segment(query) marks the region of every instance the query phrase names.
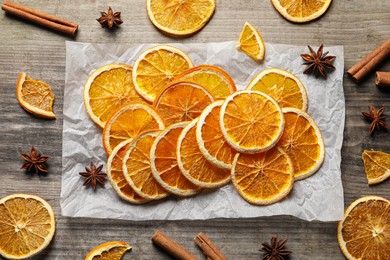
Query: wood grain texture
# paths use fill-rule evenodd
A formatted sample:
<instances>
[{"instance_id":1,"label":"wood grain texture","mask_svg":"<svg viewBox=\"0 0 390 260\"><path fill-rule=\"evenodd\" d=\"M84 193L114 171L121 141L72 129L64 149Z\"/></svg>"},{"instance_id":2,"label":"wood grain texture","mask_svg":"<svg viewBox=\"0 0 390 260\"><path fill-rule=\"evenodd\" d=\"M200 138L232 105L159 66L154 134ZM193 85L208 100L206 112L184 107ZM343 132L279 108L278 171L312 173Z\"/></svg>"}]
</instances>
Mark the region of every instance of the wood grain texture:
<instances>
[{"instance_id":1,"label":"wood grain texture","mask_svg":"<svg viewBox=\"0 0 390 260\"><path fill-rule=\"evenodd\" d=\"M189 38L176 39L165 36L153 27L147 16L144 1L128 0L107 1L45 0L41 1L17 0L21 4L79 23L80 27L77 37L73 39L2 13L0 15L0 173L0 197L17 192L37 194L48 201L54 208L57 218L57 230L52 245L35 259L81 259L97 244L112 240L122 240L132 244L133 248L123 259L170 259L167 255L152 244L151 238L155 230L159 229L180 243L189 251L201 259L205 259L200 250L195 244L193 238L202 230L218 246L228 259L261 259L259 249L262 242L267 241L275 234L289 239L287 246L293 253L290 259L344 259L337 243L336 232L337 223L306 222L290 216L265 217L254 219L222 219L202 221L143 221L139 222L89 219L62 218L59 203L61 180L62 121L63 92L65 76L65 40L73 40L83 42L140 44L179 42L186 43L236 40L246 19L258 28L266 42L302 45L344 45L346 70L390 36L390 1L375 0L369 1L353 0L333 1L327 13L317 21L301 25L289 23L274 10L270 0L217 0L216 12L207 26L200 32ZM361 154L364 149L374 149L390 152L390 133L382 132L370 137L368 133L368 123L363 120L360 111L367 111L369 104L388 107L384 114L390 116L390 93L382 91L375 86L373 72L368 78L358 85L345 75L344 86L346 102L346 123L342 153L342 176L345 193L345 205L364 195L377 195L389 198L390 181L370 188L367 184ZM57 117L55 121L42 120L29 115L19 106L15 97L15 85L18 75L22 70L32 77L43 80L50 84L56 96L54 108ZM29 150L31 143L49 157L49 174L45 176L29 175L20 170L22 163L20 152ZM121 11L124 22L118 30L111 32L101 28L95 19L99 17L99 11L106 11L109 3L115 11ZM380 71L390 71L390 65L389 60L380 67Z\"/></svg>"}]
</instances>

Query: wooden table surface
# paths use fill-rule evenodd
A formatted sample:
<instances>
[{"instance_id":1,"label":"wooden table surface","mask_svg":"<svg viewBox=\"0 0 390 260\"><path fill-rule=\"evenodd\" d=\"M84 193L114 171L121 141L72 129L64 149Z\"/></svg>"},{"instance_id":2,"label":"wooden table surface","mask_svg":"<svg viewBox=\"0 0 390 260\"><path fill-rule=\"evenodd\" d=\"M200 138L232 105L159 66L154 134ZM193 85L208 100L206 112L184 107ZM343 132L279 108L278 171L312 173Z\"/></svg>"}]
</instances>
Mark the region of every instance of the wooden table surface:
<instances>
[{"instance_id":1,"label":"wooden table surface","mask_svg":"<svg viewBox=\"0 0 390 260\"><path fill-rule=\"evenodd\" d=\"M17 0L24 5L77 22L81 26L76 38L71 38L1 13L0 20L0 197L15 193L34 193L45 199L54 207L57 223L57 230L51 246L34 259L82 259L92 247L105 241L122 240L132 244L133 248L123 259L170 259L167 255L152 244L150 239L155 230L159 229L178 241L186 248L201 259L205 259L192 239L201 231L205 232L230 259L262 259L258 251L262 242L269 240L273 234L288 238L288 249L294 251L290 259L343 259L337 240L336 231L337 223L306 222L290 216L265 217L253 219L223 219L200 221L146 221L138 222L113 220L62 218L59 204L61 183L62 125L63 92L65 81L65 40L85 42L125 44L180 42L184 43L229 41L237 39L246 19L259 28L266 42L302 45L344 45L346 70L390 36L390 1L335 0L325 15L317 21L302 25L289 23L277 13L269 0L217 0L216 12L207 26L193 37L176 39L165 36L152 25L146 14L145 1L126 0L106 1L47 0L41 1ZM362 195L377 195L389 197L390 180L372 188L367 185L361 154L364 149L374 149L390 152L390 133L382 132L370 137L368 133L368 123L361 117L361 111L367 111L369 104L388 107L384 114L390 115L390 93L379 89L375 86L373 73L365 81L358 85L345 75L344 84L346 103L346 119L341 167L346 206ZM58 119L53 121L36 118L27 113L19 106L15 96L15 83L21 71L50 84L56 96L54 108ZM29 151L31 143L50 157L48 176L30 175L19 169L23 162L20 156L21 151ZM118 30L111 32L101 28L95 19L99 17L99 11L106 11L109 3L115 11L121 11L124 22ZM390 62L381 65L381 70L390 71Z\"/></svg>"}]
</instances>

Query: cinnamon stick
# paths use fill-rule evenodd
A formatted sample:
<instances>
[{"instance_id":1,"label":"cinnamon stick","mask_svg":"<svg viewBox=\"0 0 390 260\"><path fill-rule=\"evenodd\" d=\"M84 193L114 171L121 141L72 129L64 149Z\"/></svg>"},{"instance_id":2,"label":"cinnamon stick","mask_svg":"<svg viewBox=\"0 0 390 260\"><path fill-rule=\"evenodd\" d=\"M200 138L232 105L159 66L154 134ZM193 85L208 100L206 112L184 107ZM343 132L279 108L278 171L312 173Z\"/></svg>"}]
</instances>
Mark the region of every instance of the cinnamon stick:
<instances>
[{"instance_id":1,"label":"cinnamon stick","mask_svg":"<svg viewBox=\"0 0 390 260\"><path fill-rule=\"evenodd\" d=\"M358 82L361 80L378 65L388 57L390 56L390 39L388 39L388 40L378 47L349 69L347 72L354 80Z\"/></svg>"},{"instance_id":2,"label":"cinnamon stick","mask_svg":"<svg viewBox=\"0 0 390 260\"><path fill-rule=\"evenodd\" d=\"M35 10L25 6L8 1L5 1L3 5L2 4L2 9L7 13L14 15L21 18L38 24L51 29L70 35L74 36L77 32L78 26L76 23L70 21L51 15Z\"/></svg>"},{"instance_id":3,"label":"cinnamon stick","mask_svg":"<svg viewBox=\"0 0 390 260\"><path fill-rule=\"evenodd\" d=\"M223 254L209 238L202 232L200 232L194 239L197 245L201 248L203 252L207 257L207 259L214 260L226 260L226 258Z\"/></svg>"},{"instance_id":4,"label":"cinnamon stick","mask_svg":"<svg viewBox=\"0 0 390 260\"><path fill-rule=\"evenodd\" d=\"M163 249L168 253L177 259L188 260L197 260L198 258L193 255L173 240L167 236L162 232L158 230L157 230L153 236L152 237L152 242L157 245Z\"/></svg>"},{"instance_id":5,"label":"cinnamon stick","mask_svg":"<svg viewBox=\"0 0 390 260\"><path fill-rule=\"evenodd\" d=\"M390 87L390 72L383 72L377 71L376 74L376 84L377 86L381 86Z\"/></svg>"}]
</instances>

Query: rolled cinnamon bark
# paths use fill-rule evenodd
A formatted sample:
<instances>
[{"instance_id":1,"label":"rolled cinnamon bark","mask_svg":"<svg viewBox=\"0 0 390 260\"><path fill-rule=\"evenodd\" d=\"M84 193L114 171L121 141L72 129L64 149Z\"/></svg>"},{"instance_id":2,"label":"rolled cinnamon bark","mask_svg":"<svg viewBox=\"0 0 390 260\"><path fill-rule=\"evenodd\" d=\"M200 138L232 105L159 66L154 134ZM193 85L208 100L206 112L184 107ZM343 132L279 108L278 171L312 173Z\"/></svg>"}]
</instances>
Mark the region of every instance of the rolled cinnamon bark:
<instances>
[{"instance_id":1,"label":"rolled cinnamon bark","mask_svg":"<svg viewBox=\"0 0 390 260\"><path fill-rule=\"evenodd\" d=\"M168 253L177 259L188 260L197 260L198 258L193 255L186 250L181 246L167 236L163 233L161 231L157 230L153 236L152 238L152 242L157 245L163 249Z\"/></svg>"},{"instance_id":2,"label":"rolled cinnamon bark","mask_svg":"<svg viewBox=\"0 0 390 260\"><path fill-rule=\"evenodd\" d=\"M195 238L194 240L198 246L202 249L203 253L206 255L208 260L226 260L226 258L223 254L209 238L202 232L200 232Z\"/></svg>"},{"instance_id":3,"label":"rolled cinnamon bark","mask_svg":"<svg viewBox=\"0 0 390 260\"><path fill-rule=\"evenodd\" d=\"M383 72L377 71L376 74L376 84L377 86L381 86L390 87L390 72Z\"/></svg>"},{"instance_id":4,"label":"rolled cinnamon bark","mask_svg":"<svg viewBox=\"0 0 390 260\"><path fill-rule=\"evenodd\" d=\"M5 1L2 8L5 12L30 21L51 29L73 36L77 33L78 25L74 23L61 18L46 14L36 10L17 4L7 1Z\"/></svg>"},{"instance_id":5,"label":"rolled cinnamon bark","mask_svg":"<svg viewBox=\"0 0 390 260\"><path fill-rule=\"evenodd\" d=\"M378 65L388 57L390 56L390 39L386 41L381 45L362 59L348 70L347 72L354 80L358 82L361 80Z\"/></svg>"}]
</instances>

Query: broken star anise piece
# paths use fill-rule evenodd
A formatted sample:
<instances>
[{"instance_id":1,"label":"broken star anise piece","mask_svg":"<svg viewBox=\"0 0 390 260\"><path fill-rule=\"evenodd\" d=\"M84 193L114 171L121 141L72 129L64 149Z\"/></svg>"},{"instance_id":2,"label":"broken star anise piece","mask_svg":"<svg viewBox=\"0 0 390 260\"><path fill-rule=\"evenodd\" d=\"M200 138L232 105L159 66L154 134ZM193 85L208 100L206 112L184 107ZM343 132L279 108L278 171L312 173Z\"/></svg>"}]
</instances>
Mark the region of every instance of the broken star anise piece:
<instances>
[{"instance_id":1,"label":"broken star anise piece","mask_svg":"<svg viewBox=\"0 0 390 260\"><path fill-rule=\"evenodd\" d=\"M96 20L104 27L111 28L115 25L117 26L123 23L123 22L120 17L121 13L122 12L113 12L111 7L109 7L108 12L99 12L101 13L101 17Z\"/></svg>"},{"instance_id":2,"label":"broken star anise piece","mask_svg":"<svg viewBox=\"0 0 390 260\"><path fill-rule=\"evenodd\" d=\"M283 239L278 241L278 239L277 235L276 235L271 238L271 242L270 244L266 243L262 243L263 248L259 250L265 252L265 253L263 257L263 260L282 260L286 258L283 258L291 253L292 252L285 249L284 248L287 241L287 239Z\"/></svg>"},{"instance_id":3,"label":"broken star anise piece","mask_svg":"<svg viewBox=\"0 0 390 260\"><path fill-rule=\"evenodd\" d=\"M98 182L103 188L106 180L106 173L102 172L101 171L103 167L103 165L101 165L98 167L95 166L91 160L90 167L91 168L85 167L86 171L87 172L80 172L79 174L87 179L85 179L83 184L85 186L89 184L90 184L95 192L97 184Z\"/></svg>"},{"instance_id":4,"label":"broken star anise piece","mask_svg":"<svg viewBox=\"0 0 390 260\"><path fill-rule=\"evenodd\" d=\"M301 54L301 57L305 60L304 65L308 65L307 66L303 73L313 73L316 75L320 74L325 78L327 78L327 71L330 70L334 70L335 68L331 63L335 60L336 56L327 56L328 52L323 53L323 43L319 48L316 53L308 44L309 51L310 49L310 54Z\"/></svg>"},{"instance_id":5,"label":"broken star anise piece","mask_svg":"<svg viewBox=\"0 0 390 260\"><path fill-rule=\"evenodd\" d=\"M369 114L368 112L362 112L363 116L368 120L371 122L369 130L370 135L372 135L375 130L380 130L381 128L385 130L387 130L389 127L385 121L386 116L383 115L384 109L384 107L382 107L377 111L373 105L368 106L370 110Z\"/></svg>"},{"instance_id":6,"label":"broken star anise piece","mask_svg":"<svg viewBox=\"0 0 390 260\"><path fill-rule=\"evenodd\" d=\"M22 153L21 155L22 157L26 162L22 165L21 169L27 169L28 172L30 172L34 169L35 169L35 173L41 173L39 172L47 173L48 171L47 167L46 167L45 163L49 158L50 157L42 156L41 152L35 149L33 145L32 146L29 154Z\"/></svg>"}]
</instances>

